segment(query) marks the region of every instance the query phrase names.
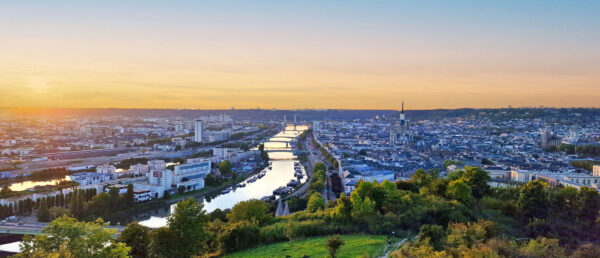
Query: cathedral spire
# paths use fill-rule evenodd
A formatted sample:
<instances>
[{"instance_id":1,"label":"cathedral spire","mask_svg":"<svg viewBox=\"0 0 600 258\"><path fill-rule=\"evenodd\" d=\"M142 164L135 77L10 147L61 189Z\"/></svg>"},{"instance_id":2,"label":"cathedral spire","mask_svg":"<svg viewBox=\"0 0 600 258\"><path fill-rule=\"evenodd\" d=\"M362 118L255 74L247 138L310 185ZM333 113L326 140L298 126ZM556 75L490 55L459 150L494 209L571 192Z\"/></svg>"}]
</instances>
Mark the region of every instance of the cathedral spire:
<instances>
[{"instance_id":1,"label":"cathedral spire","mask_svg":"<svg viewBox=\"0 0 600 258\"><path fill-rule=\"evenodd\" d=\"M404 114L404 102L402 99L402 106L401 113Z\"/></svg>"}]
</instances>

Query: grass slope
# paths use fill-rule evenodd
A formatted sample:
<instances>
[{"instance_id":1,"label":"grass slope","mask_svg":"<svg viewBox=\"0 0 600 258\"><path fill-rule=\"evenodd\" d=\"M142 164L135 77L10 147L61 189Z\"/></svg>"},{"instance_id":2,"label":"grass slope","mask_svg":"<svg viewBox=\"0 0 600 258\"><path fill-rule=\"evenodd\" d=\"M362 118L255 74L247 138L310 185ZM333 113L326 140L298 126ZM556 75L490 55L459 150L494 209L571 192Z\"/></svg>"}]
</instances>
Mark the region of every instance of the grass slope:
<instances>
[{"instance_id":1,"label":"grass slope","mask_svg":"<svg viewBox=\"0 0 600 258\"><path fill-rule=\"evenodd\" d=\"M256 247L248 250L227 254L226 257L315 257L330 257L325 245L326 241L331 236L323 236L304 239L295 241L291 245L289 242L285 242ZM340 235L341 239L346 242L337 252L336 257L376 257L383 254L387 246L386 241L386 236L372 235ZM391 239L395 242L399 239Z\"/></svg>"}]
</instances>

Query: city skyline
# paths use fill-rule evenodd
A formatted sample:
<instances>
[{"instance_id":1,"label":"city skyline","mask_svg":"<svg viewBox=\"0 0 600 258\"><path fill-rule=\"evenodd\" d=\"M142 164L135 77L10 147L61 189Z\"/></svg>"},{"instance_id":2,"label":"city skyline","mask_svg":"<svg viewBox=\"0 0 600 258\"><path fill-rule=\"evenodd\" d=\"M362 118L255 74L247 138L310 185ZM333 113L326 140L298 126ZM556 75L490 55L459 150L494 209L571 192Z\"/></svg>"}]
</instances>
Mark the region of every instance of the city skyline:
<instances>
[{"instance_id":1,"label":"city skyline","mask_svg":"<svg viewBox=\"0 0 600 258\"><path fill-rule=\"evenodd\" d=\"M0 107L223 109L275 108L280 109L376 109L399 110L403 98L410 109L496 108L509 106L598 107L600 77L597 72L600 67L599 33L593 33L600 23L596 16L599 4L592 1L569 3L533 1L514 1L498 3L483 3L472 1L421 3L381 1L367 4L352 0L342 5L333 2L280 2L246 3L239 1L195 3L135 1L126 3L114 1L80 3L75 1L52 3L41 1L0 3L0 22L3 26L0 73Z\"/></svg>"}]
</instances>

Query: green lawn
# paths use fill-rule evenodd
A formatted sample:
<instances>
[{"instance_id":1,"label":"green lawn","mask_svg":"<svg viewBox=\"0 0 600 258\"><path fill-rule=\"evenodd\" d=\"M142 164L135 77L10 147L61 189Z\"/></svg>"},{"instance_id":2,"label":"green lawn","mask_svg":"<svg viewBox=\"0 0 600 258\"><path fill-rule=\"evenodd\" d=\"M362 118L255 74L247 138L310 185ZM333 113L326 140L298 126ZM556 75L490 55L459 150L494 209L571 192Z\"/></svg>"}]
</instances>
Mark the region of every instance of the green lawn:
<instances>
[{"instance_id":1,"label":"green lawn","mask_svg":"<svg viewBox=\"0 0 600 258\"><path fill-rule=\"evenodd\" d=\"M295 241L291 244L289 242L285 242L256 247L248 250L228 254L224 257L305 257L329 257L329 254L325 246L325 242L330 236L303 239ZM386 236L372 235L342 235L341 238L345 243L337 252L336 257L376 257L383 254L386 247ZM399 239L392 239L393 243Z\"/></svg>"}]
</instances>

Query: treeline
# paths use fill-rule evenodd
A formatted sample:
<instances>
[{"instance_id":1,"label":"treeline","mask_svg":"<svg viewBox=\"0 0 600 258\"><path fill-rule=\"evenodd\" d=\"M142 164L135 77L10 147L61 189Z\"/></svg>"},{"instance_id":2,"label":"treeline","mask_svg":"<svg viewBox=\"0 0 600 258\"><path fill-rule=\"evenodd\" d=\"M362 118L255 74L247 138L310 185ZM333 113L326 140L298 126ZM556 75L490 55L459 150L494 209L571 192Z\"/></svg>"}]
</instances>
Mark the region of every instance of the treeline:
<instances>
[{"instance_id":1,"label":"treeline","mask_svg":"<svg viewBox=\"0 0 600 258\"><path fill-rule=\"evenodd\" d=\"M313 170L313 174L306 196L310 196L314 193L320 193L324 190L327 183L326 170L327 168L325 164L321 162L317 162L314 166Z\"/></svg>"},{"instance_id":2,"label":"treeline","mask_svg":"<svg viewBox=\"0 0 600 258\"><path fill-rule=\"evenodd\" d=\"M69 208L72 197L81 193L82 198L89 200L96 194L96 189L89 189L87 190L79 190L65 194L59 193L53 196L50 196L39 198L34 201L30 198L19 200L14 206L11 202L9 205L0 205L0 219L4 219L7 217L15 215L18 216L26 216L31 214L34 210L38 210L38 219L41 221L46 222L51 220L64 214L70 214L70 210L62 208ZM39 218L40 213L49 215Z\"/></svg>"},{"instance_id":3,"label":"treeline","mask_svg":"<svg viewBox=\"0 0 600 258\"><path fill-rule=\"evenodd\" d=\"M333 167L334 169L338 169L339 168L339 164L338 162L333 155L330 154L325 147L321 147L320 149L322 154Z\"/></svg>"},{"instance_id":4,"label":"treeline","mask_svg":"<svg viewBox=\"0 0 600 258\"><path fill-rule=\"evenodd\" d=\"M311 127L310 129L303 131L299 136L300 140L306 140L306 139L308 135L312 135L312 133L313 129Z\"/></svg>"},{"instance_id":5,"label":"treeline","mask_svg":"<svg viewBox=\"0 0 600 258\"><path fill-rule=\"evenodd\" d=\"M571 161L570 163L573 167L580 168L584 169L590 172L594 171L593 170L593 166L596 165L600 165L600 161Z\"/></svg>"},{"instance_id":6,"label":"treeline","mask_svg":"<svg viewBox=\"0 0 600 258\"><path fill-rule=\"evenodd\" d=\"M115 167L122 169L128 169L131 167L129 166L140 164L147 164L148 160L149 159L143 158L131 158L123 160Z\"/></svg>"},{"instance_id":7,"label":"treeline","mask_svg":"<svg viewBox=\"0 0 600 258\"><path fill-rule=\"evenodd\" d=\"M562 151L568 154L576 154L584 156L600 156L600 145L590 145L578 146L570 144L560 144L559 146L552 149L551 147L550 151L555 151L557 150Z\"/></svg>"},{"instance_id":8,"label":"treeline","mask_svg":"<svg viewBox=\"0 0 600 258\"><path fill-rule=\"evenodd\" d=\"M241 132L236 132L238 133L233 133L230 137L229 136L230 140L238 140L243 138L246 134L247 133Z\"/></svg>"},{"instance_id":9,"label":"treeline","mask_svg":"<svg viewBox=\"0 0 600 258\"><path fill-rule=\"evenodd\" d=\"M53 168L32 172L29 177L26 178L32 181L44 181L49 180L60 179L64 178L64 177L72 174L76 172L74 171L69 171L65 168L61 168Z\"/></svg>"}]
</instances>

